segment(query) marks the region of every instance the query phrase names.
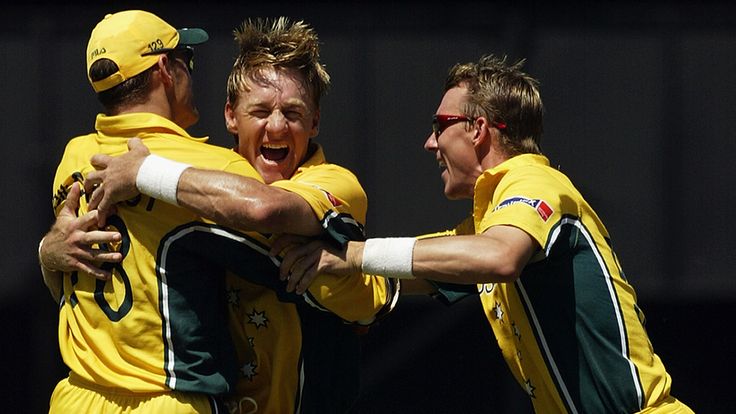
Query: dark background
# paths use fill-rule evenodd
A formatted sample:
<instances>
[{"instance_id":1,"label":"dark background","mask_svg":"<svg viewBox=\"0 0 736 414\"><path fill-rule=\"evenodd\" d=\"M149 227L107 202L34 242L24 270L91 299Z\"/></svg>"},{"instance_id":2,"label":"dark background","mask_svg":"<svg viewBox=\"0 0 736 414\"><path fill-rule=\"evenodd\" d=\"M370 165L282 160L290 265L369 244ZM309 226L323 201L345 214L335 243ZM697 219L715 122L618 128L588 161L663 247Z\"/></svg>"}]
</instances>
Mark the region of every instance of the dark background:
<instances>
[{"instance_id":1,"label":"dark background","mask_svg":"<svg viewBox=\"0 0 736 414\"><path fill-rule=\"evenodd\" d=\"M736 404L730 384L734 370L732 318L736 310L736 284L734 280L735 138L736 5L725 2L676 3L672 2L384 2L360 4L337 2L238 2L194 3L29 3L4 7L0 15L0 155L0 189L6 200L0 220L3 248L0 279L0 319L6 339L1 343L3 412L45 413L54 384L66 374L56 344L56 307L43 286L36 262L37 242L52 223L51 183L67 138L92 131L94 116L100 109L85 76L84 53L89 32L105 13L139 7L155 12L175 26L204 27L212 40L196 52L195 92L203 118L191 133L210 136L213 143L230 146L222 117L226 79L235 51L231 32L244 18L286 15L313 24L323 43L322 55L333 80L333 88L323 101L320 140L331 160L356 172L369 195L369 236L411 235L450 228L470 210L470 203L445 201L435 158L422 150L449 66L491 53L527 59L526 70L539 79L546 108L544 151L575 182L606 223L627 277L637 289L653 345L673 377L672 393L700 413L731 412ZM379 324L365 337L364 390L356 412L529 413L529 402L506 368L476 298L448 308L428 298L402 298L393 316Z\"/></svg>"}]
</instances>

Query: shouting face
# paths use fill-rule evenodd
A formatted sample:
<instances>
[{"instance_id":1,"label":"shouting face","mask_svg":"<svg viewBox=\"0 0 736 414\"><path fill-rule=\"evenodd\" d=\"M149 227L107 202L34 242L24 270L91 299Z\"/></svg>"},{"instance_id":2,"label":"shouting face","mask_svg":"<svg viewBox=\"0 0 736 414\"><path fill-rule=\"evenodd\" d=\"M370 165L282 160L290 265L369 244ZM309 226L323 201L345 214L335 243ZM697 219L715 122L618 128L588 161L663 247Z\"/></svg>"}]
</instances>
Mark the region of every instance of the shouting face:
<instances>
[{"instance_id":1,"label":"shouting face","mask_svg":"<svg viewBox=\"0 0 736 414\"><path fill-rule=\"evenodd\" d=\"M295 70L267 68L260 71L257 76L248 78L244 89L236 103L227 102L225 109L225 118L228 131L238 136L238 152L251 163L262 176L266 183L271 183L277 180L289 179L304 160L310 139L318 134L319 110L315 106L301 74Z\"/></svg>"}]
</instances>

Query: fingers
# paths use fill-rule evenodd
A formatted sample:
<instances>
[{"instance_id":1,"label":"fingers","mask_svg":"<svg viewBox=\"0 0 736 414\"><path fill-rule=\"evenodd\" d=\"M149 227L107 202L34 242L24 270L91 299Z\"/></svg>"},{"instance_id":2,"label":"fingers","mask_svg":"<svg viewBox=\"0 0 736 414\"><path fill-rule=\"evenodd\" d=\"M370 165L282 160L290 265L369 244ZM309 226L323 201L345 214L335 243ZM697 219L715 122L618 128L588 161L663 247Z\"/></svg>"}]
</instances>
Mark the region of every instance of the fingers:
<instances>
[{"instance_id":1,"label":"fingers","mask_svg":"<svg viewBox=\"0 0 736 414\"><path fill-rule=\"evenodd\" d=\"M280 268L280 276L281 280L288 280L286 288L287 292L295 291L298 294L303 294L311 284L319 272L320 259L324 248L324 243L318 239L304 245L292 247L285 255Z\"/></svg>"},{"instance_id":2,"label":"fingers","mask_svg":"<svg viewBox=\"0 0 736 414\"><path fill-rule=\"evenodd\" d=\"M321 250L317 249L302 257L292 266L286 289L288 293L294 291L298 294L303 294L317 275L317 263L318 265Z\"/></svg>"},{"instance_id":3,"label":"fingers","mask_svg":"<svg viewBox=\"0 0 736 414\"><path fill-rule=\"evenodd\" d=\"M93 265L86 262L80 261L76 263L76 270L84 272L92 276L97 279L104 280L110 280L112 277L112 273L109 271Z\"/></svg>"},{"instance_id":4,"label":"fingers","mask_svg":"<svg viewBox=\"0 0 736 414\"><path fill-rule=\"evenodd\" d=\"M76 216L76 212L79 207L79 201L81 194L81 190L79 182L74 182L71 187L66 197L64 206L58 215Z\"/></svg>"},{"instance_id":5,"label":"fingers","mask_svg":"<svg viewBox=\"0 0 736 414\"><path fill-rule=\"evenodd\" d=\"M312 239L304 236L295 235L291 234L283 234L276 238L273 242L270 249L269 254L274 257L279 256L283 252L289 248L295 245L301 245L306 243Z\"/></svg>"},{"instance_id":6,"label":"fingers","mask_svg":"<svg viewBox=\"0 0 736 414\"><path fill-rule=\"evenodd\" d=\"M121 241L121 234L116 231L111 231L95 230L84 233L80 241L85 245L102 244L113 244Z\"/></svg>"},{"instance_id":7,"label":"fingers","mask_svg":"<svg viewBox=\"0 0 736 414\"><path fill-rule=\"evenodd\" d=\"M307 270L296 286L296 293L300 295L307 291L312 282L316 277L318 273L317 267L313 266Z\"/></svg>"},{"instance_id":8,"label":"fingers","mask_svg":"<svg viewBox=\"0 0 736 414\"><path fill-rule=\"evenodd\" d=\"M110 198L106 196L107 194L102 184L93 191L88 203L88 209L98 212L97 221L97 225L101 228L105 226L106 220L107 217L112 214L114 204L111 204Z\"/></svg>"},{"instance_id":9,"label":"fingers","mask_svg":"<svg viewBox=\"0 0 736 414\"><path fill-rule=\"evenodd\" d=\"M86 231L90 229L97 229L97 218L98 214L97 211L91 211L79 217L70 222L69 230L77 230Z\"/></svg>"},{"instance_id":10,"label":"fingers","mask_svg":"<svg viewBox=\"0 0 736 414\"><path fill-rule=\"evenodd\" d=\"M88 210L92 211L99 209L99 203L101 202L104 195L104 191L97 191L101 187L97 187L87 194L91 194L88 201ZM99 226L102 227L102 225Z\"/></svg>"},{"instance_id":11,"label":"fingers","mask_svg":"<svg viewBox=\"0 0 736 414\"><path fill-rule=\"evenodd\" d=\"M148 155L151 153L150 152L141 139L137 137L133 138L128 140L128 147L129 151L134 152L140 152L144 155Z\"/></svg>"},{"instance_id":12,"label":"fingers","mask_svg":"<svg viewBox=\"0 0 736 414\"><path fill-rule=\"evenodd\" d=\"M302 245L293 245L283 256L279 271L280 280L287 280L290 276L294 265L305 256L314 251L315 247L314 242Z\"/></svg>"},{"instance_id":13,"label":"fingers","mask_svg":"<svg viewBox=\"0 0 736 414\"><path fill-rule=\"evenodd\" d=\"M111 155L101 154L96 154L91 157L90 162L93 167L98 170L102 170L106 169L112 159Z\"/></svg>"},{"instance_id":14,"label":"fingers","mask_svg":"<svg viewBox=\"0 0 736 414\"><path fill-rule=\"evenodd\" d=\"M105 176L105 170L98 171L94 170L86 174L84 185L85 191L90 194L99 186L103 183Z\"/></svg>"},{"instance_id":15,"label":"fingers","mask_svg":"<svg viewBox=\"0 0 736 414\"><path fill-rule=\"evenodd\" d=\"M70 263L66 266L72 270L85 272L98 279L105 280L109 280L112 276L111 270L104 270L101 264L106 263L120 263L123 259L121 252L113 252L97 248L80 248L73 253L70 257ZM98 239L107 239L110 237L106 236ZM112 233L110 232L98 232L101 233Z\"/></svg>"}]
</instances>

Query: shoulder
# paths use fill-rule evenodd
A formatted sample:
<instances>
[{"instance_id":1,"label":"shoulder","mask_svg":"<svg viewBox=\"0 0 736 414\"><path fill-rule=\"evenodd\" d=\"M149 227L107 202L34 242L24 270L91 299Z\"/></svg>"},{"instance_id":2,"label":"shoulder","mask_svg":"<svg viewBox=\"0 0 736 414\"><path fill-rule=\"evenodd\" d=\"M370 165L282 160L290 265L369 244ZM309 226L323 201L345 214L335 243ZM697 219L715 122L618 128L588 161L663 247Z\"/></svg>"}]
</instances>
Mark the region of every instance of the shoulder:
<instances>
[{"instance_id":1,"label":"shoulder","mask_svg":"<svg viewBox=\"0 0 736 414\"><path fill-rule=\"evenodd\" d=\"M348 183L362 188L362 187L357 177L353 172L346 168L336 164L326 163L300 167L291 179L298 181L320 180L330 182L335 182Z\"/></svg>"}]
</instances>

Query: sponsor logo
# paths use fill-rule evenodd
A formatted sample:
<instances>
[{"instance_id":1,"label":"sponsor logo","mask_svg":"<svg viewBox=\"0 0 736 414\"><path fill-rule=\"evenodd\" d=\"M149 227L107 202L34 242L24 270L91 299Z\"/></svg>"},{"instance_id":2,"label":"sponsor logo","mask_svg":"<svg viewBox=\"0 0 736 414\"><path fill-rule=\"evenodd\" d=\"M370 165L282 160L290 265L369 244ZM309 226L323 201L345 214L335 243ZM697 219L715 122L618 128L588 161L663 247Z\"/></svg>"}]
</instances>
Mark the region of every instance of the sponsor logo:
<instances>
[{"instance_id":1,"label":"sponsor logo","mask_svg":"<svg viewBox=\"0 0 736 414\"><path fill-rule=\"evenodd\" d=\"M535 209L541 218L546 222L552 215L554 211L546 201L539 199L532 199L519 196L508 198L497 205L493 210L494 211L499 210L508 206L521 203L529 206Z\"/></svg>"}]
</instances>

